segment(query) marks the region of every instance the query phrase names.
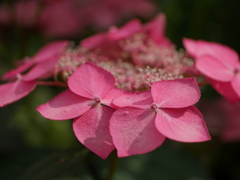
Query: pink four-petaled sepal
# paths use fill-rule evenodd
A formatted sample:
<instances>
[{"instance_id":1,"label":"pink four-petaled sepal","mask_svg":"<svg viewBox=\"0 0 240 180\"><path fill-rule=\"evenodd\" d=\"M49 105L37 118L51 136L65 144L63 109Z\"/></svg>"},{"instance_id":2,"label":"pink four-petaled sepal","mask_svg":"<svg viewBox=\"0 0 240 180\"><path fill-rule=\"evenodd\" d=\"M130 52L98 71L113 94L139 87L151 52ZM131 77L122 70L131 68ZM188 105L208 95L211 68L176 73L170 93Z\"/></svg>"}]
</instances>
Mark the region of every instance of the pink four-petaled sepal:
<instances>
[{"instance_id":1,"label":"pink four-petaled sepal","mask_svg":"<svg viewBox=\"0 0 240 180\"><path fill-rule=\"evenodd\" d=\"M36 65L28 74L25 81L29 81L37 78L46 72L53 67L56 63L57 55L59 60L59 55L64 51L69 44L69 42L67 41L56 41L48 44L41 48L33 57L29 58L30 57L24 58L24 59L21 65L15 69L8 72L2 76L3 81L4 80L14 80L18 74L23 73L30 68L35 65ZM54 60L55 64L52 64ZM42 73L38 72L42 71ZM35 72L38 71L37 73Z\"/></svg>"},{"instance_id":2,"label":"pink four-petaled sepal","mask_svg":"<svg viewBox=\"0 0 240 180\"><path fill-rule=\"evenodd\" d=\"M115 149L115 147L112 141L112 138L109 131L109 120L115 110L116 109L98 104L97 104L81 116L74 119L73 124L73 130L78 140L88 148L99 156L103 159L106 159L111 152Z\"/></svg>"},{"instance_id":3,"label":"pink four-petaled sepal","mask_svg":"<svg viewBox=\"0 0 240 180\"><path fill-rule=\"evenodd\" d=\"M117 109L113 114L110 121L110 131L113 138L114 145L118 151L118 156L122 157L137 154L142 154L150 151L161 145L166 137L175 140L183 142L199 142L206 141L211 139L202 116L200 112L193 106L200 98L200 93L198 85L194 78L182 79L157 82L152 85L151 91L140 93L125 93L114 99L112 103L121 108Z\"/></svg>"},{"instance_id":4,"label":"pink four-petaled sepal","mask_svg":"<svg viewBox=\"0 0 240 180\"><path fill-rule=\"evenodd\" d=\"M115 110L115 106L112 105L112 100L116 97L123 93L122 90L119 90L114 87L115 83L115 79L113 75L102 68L99 67L92 63L88 62L79 67L72 75L69 79L68 82L69 89L61 93L47 103L40 106L37 109L44 117L55 120L63 120L70 119L74 118L73 125L73 129L75 134L79 141L92 151L104 159L109 155L109 154L115 147L113 144L111 136L109 130L109 121L112 114Z\"/></svg>"},{"instance_id":5,"label":"pink four-petaled sepal","mask_svg":"<svg viewBox=\"0 0 240 180\"><path fill-rule=\"evenodd\" d=\"M34 57L33 56L31 60L29 59L26 61L16 69L10 71L5 74L2 78L6 80L8 79L16 81L12 82L0 86L0 92L1 96L0 101L0 105L1 107L16 101L24 97L34 90L37 84L35 80L39 78L41 78L46 75L46 73L50 71L60 59L60 55L68 45L70 43L67 41L57 41L48 44L38 51ZM23 75L20 74L32 67L33 66L34 66L27 74Z\"/></svg>"},{"instance_id":6,"label":"pink four-petaled sepal","mask_svg":"<svg viewBox=\"0 0 240 180\"><path fill-rule=\"evenodd\" d=\"M240 65L239 58L237 52L230 48L226 46L217 43L202 41L204 40L195 41L188 38L183 39L183 43L188 52L196 61L195 65L198 70L204 75L210 78L210 82L215 89L227 99L231 102L235 102L239 101L240 97ZM234 89L236 96L234 97L230 92L226 91L228 89Z\"/></svg>"}]
</instances>

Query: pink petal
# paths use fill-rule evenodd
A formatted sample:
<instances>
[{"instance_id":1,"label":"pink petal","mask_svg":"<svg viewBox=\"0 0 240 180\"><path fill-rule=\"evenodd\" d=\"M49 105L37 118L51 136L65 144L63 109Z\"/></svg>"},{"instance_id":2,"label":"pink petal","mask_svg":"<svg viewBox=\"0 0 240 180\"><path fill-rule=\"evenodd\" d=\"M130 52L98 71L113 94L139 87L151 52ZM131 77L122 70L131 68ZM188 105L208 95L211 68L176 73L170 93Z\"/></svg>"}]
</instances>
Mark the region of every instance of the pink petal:
<instances>
[{"instance_id":1,"label":"pink petal","mask_svg":"<svg viewBox=\"0 0 240 180\"><path fill-rule=\"evenodd\" d=\"M198 57L197 56L197 54L198 42L194 40L186 38L183 38L183 44L187 52L194 58Z\"/></svg>"},{"instance_id":2,"label":"pink petal","mask_svg":"<svg viewBox=\"0 0 240 180\"><path fill-rule=\"evenodd\" d=\"M238 63L238 56L237 52L230 48L224 45L212 42L209 42L201 40L197 42L199 43L198 44L197 57L199 57L203 55L209 55L214 57L217 59L228 68L233 70Z\"/></svg>"},{"instance_id":3,"label":"pink petal","mask_svg":"<svg viewBox=\"0 0 240 180\"><path fill-rule=\"evenodd\" d=\"M144 30L146 30L148 35L149 35L150 38L157 41L157 40L161 40L164 36L165 30L166 21L166 17L163 13L159 13L153 20L148 23L144 25Z\"/></svg>"},{"instance_id":4,"label":"pink petal","mask_svg":"<svg viewBox=\"0 0 240 180\"><path fill-rule=\"evenodd\" d=\"M75 94L68 89L68 90L65 91L59 94L54 98L48 102L42 105L38 106L36 110L39 111L40 114L46 118L56 120L65 120L75 118L81 115L90 109L94 103L94 101L88 99Z\"/></svg>"},{"instance_id":5,"label":"pink petal","mask_svg":"<svg viewBox=\"0 0 240 180\"><path fill-rule=\"evenodd\" d=\"M116 106L112 103L113 99L119 96L124 93L124 91L120 89L114 88L101 100L101 104L103 104L109 106L113 108L116 108Z\"/></svg>"},{"instance_id":6,"label":"pink petal","mask_svg":"<svg viewBox=\"0 0 240 180\"><path fill-rule=\"evenodd\" d=\"M69 42L67 41L55 41L57 42L52 42L46 45L38 51L32 59L35 63L42 62L48 60L50 58L54 57L54 56L59 54L64 51L64 50L69 44Z\"/></svg>"},{"instance_id":7,"label":"pink petal","mask_svg":"<svg viewBox=\"0 0 240 180\"><path fill-rule=\"evenodd\" d=\"M81 116L78 118L74 119L73 124L73 129L75 134L79 141L83 144L89 149L101 157L102 159L106 159L111 152L115 149L115 147L112 142L112 138L110 134L109 127L109 121L114 111L114 109L112 108L100 105L96 105Z\"/></svg>"},{"instance_id":8,"label":"pink petal","mask_svg":"<svg viewBox=\"0 0 240 180\"><path fill-rule=\"evenodd\" d=\"M164 141L166 137L159 133L155 126L154 121L156 115L150 110L139 109L139 108L124 107L115 111L112 116L110 122L110 130L113 140L113 142L116 147L119 157L123 157L133 155L139 154L143 154L151 151L159 147Z\"/></svg>"},{"instance_id":9,"label":"pink petal","mask_svg":"<svg viewBox=\"0 0 240 180\"><path fill-rule=\"evenodd\" d=\"M237 73L236 74L231 83L233 88L238 96L240 100L240 72L239 72Z\"/></svg>"},{"instance_id":10,"label":"pink petal","mask_svg":"<svg viewBox=\"0 0 240 180\"><path fill-rule=\"evenodd\" d=\"M110 32L108 34L109 39L114 40L118 40L129 37L130 36L135 33L140 31L142 27L141 26L141 22L137 19L133 19L135 20L132 20L119 29L114 27L115 28L110 29Z\"/></svg>"},{"instance_id":11,"label":"pink petal","mask_svg":"<svg viewBox=\"0 0 240 180\"><path fill-rule=\"evenodd\" d=\"M16 76L21 73L25 71L30 68L30 67L34 65L34 62L33 61L29 61L25 63L24 63L15 69L7 72L7 73L2 76L2 78L3 80L16 79Z\"/></svg>"},{"instance_id":12,"label":"pink petal","mask_svg":"<svg viewBox=\"0 0 240 180\"><path fill-rule=\"evenodd\" d=\"M218 60L229 69L231 69L233 70L238 62L238 56L237 52L230 48L221 44L216 43L212 42L203 41L203 40L196 41L189 39L185 38L183 41L183 43L185 47L187 50L187 52L195 58L197 58L203 55L209 55L214 57Z\"/></svg>"},{"instance_id":13,"label":"pink petal","mask_svg":"<svg viewBox=\"0 0 240 180\"><path fill-rule=\"evenodd\" d=\"M216 91L226 98L229 102L234 103L240 100L240 98L236 92L233 88L232 86L232 82L222 82L211 79L208 79L208 80L211 84L216 90Z\"/></svg>"},{"instance_id":14,"label":"pink petal","mask_svg":"<svg viewBox=\"0 0 240 180\"><path fill-rule=\"evenodd\" d=\"M200 142L210 140L211 138L208 132L205 122L202 118L203 118L201 113L195 108L195 107L191 106L190 107L178 109L172 109L168 108L164 109L158 109L158 113L157 114L155 123L158 130L164 135L169 138L177 141L186 142Z\"/></svg>"},{"instance_id":15,"label":"pink petal","mask_svg":"<svg viewBox=\"0 0 240 180\"><path fill-rule=\"evenodd\" d=\"M1 85L0 86L0 96L1 94L0 103L0 107L2 107L6 105L16 101L24 97L30 93L30 92L34 90L36 86L36 82L34 81L24 82L26 81L21 81L17 80L17 81Z\"/></svg>"},{"instance_id":16,"label":"pink petal","mask_svg":"<svg viewBox=\"0 0 240 180\"><path fill-rule=\"evenodd\" d=\"M130 106L132 107L143 108L149 108L150 106L153 102L152 96L150 91L146 91L142 92L133 93L129 92L126 92L121 95L113 100L113 104L118 107Z\"/></svg>"},{"instance_id":17,"label":"pink petal","mask_svg":"<svg viewBox=\"0 0 240 180\"><path fill-rule=\"evenodd\" d=\"M223 64L217 59L211 56L207 55L205 55L198 57L196 63L196 67L200 72L209 77L216 80L223 81L227 82L232 80L234 76L234 72Z\"/></svg>"},{"instance_id":18,"label":"pink petal","mask_svg":"<svg viewBox=\"0 0 240 180\"><path fill-rule=\"evenodd\" d=\"M165 108L180 108L190 106L196 103L200 98L200 91L197 83L195 79L193 78L185 78L183 79L178 79L174 80L164 81L157 82L152 85L151 91L154 102L156 104L160 107Z\"/></svg>"},{"instance_id":19,"label":"pink petal","mask_svg":"<svg viewBox=\"0 0 240 180\"><path fill-rule=\"evenodd\" d=\"M69 88L75 93L81 96L88 98L93 99L97 97L102 99L103 98L114 88L115 80L114 76L110 73L102 68L99 67L92 63L88 62L79 67L73 74L69 79L68 82Z\"/></svg>"},{"instance_id":20,"label":"pink petal","mask_svg":"<svg viewBox=\"0 0 240 180\"><path fill-rule=\"evenodd\" d=\"M51 70L53 70L54 67L60 59L60 56L54 56L56 57L51 57L46 61L39 63L34 67L25 75L23 77L24 80L27 81L35 80L35 79L39 78L46 73Z\"/></svg>"},{"instance_id":21,"label":"pink petal","mask_svg":"<svg viewBox=\"0 0 240 180\"><path fill-rule=\"evenodd\" d=\"M80 45L83 47L87 48L92 49L97 47L106 41L106 33L101 33L96 35L95 35L85 39L80 42Z\"/></svg>"}]
</instances>

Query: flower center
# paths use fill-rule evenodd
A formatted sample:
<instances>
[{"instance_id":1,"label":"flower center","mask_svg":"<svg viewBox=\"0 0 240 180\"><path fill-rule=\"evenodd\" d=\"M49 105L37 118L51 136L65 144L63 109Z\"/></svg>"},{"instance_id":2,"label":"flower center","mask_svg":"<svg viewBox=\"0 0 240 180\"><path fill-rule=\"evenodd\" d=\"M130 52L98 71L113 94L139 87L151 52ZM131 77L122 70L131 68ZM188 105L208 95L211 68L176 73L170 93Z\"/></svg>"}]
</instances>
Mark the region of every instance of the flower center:
<instances>
[{"instance_id":1,"label":"flower center","mask_svg":"<svg viewBox=\"0 0 240 180\"><path fill-rule=\"evenodd\" d=\"M99 97L97 97L93 100L95 100L96 104L100 103L101 101Z\"/></svg>"},{"instance_id":2,"label":"flower center","mask_svg":"<svg viewBox=\"0 0 240 180\"><path fill-rule=\"evenodd\" d=\"M156 111L158 108L156 104L153 104L149 107L154 111Z\"/></svg>"},{"instance_id":3,"label":"flower center","mask_svg":"<svg viewBox=\"0 0 240 180\"><path fill-rule=\"evenodd\" d=\"M235 70L234 68L234 73L235 75L240 72L240 69L236 68Z\"/></svg>"}]
</instances>

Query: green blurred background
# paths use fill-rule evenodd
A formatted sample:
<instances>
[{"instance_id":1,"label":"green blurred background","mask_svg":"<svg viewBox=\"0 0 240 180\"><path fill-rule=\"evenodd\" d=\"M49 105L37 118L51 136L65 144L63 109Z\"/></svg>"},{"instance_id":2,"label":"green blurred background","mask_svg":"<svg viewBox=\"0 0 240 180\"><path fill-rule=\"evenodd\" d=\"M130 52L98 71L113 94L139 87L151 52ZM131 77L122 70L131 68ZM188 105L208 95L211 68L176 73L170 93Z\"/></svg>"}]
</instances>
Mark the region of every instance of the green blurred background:
<instances>
[{"instance_id":1,"label":"green blurred background","mask_svg":"<svg viewBox=\"0 0 240 180\"><path fill-rule=\"evenodd\" d=\"M71 125L71 121L53 121L45 119L38 114L35 110L37 106L47 101L63 89L56 90L50 87L38 87L33 93L17 102L0 109L0 180L6 180L27 179L32 180L36 179L43 180L51 179L56 180L97 179L102 180L106 175L111 162L114 158L114 152L105 162L93 154L87 151L76 139L72 131ZM158 180L240 180L240 142L222 144L217 137L213 136L213 140L209 142L192 144L187 144L175 142L168 140L160 147L154 151L145 155L135 156L120 159L114 180L143 180L147 179ZM175 43L178 48L182 48L182 38L185 37L196 39L203 39L209 41L213 41L225 44L240 52L240 15L239 11L240 5L240 0L159 0L156 2L158 10L166 14L167 20L166 35ZM0 75L13 68L13 63L27 55L31 56L50 39L43 38L41 35L35 32L16 28L8 29L0 27ZM210 87L202 96L206 95L207 97L216 96L215 92ZM83 36L71 40L78 42Z\"/></svg>"}]
</instances>

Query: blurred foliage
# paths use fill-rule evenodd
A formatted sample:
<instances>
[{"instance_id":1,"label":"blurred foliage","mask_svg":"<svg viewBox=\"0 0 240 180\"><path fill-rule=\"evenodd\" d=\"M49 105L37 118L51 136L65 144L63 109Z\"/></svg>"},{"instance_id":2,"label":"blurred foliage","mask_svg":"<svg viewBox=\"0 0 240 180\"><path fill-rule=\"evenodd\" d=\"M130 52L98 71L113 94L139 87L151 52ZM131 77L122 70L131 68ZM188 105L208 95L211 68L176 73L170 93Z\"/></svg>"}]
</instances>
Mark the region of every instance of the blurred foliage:
<instances>
[{"instance_id":1,"label":"blurred foliage","mask_svg":"<svg viewBox=\"0 0 240 180\"><path fill-rule=\"evenodd\" d=\"M15 103L0 109L0 179L17 179L21 177L25 180L32 180L36 179L47 180L81 180L103 179L106 175L112 159L114 159L114 152L105 162L95 155L87 153L86 149L82 148L72 132L71 121L53 121L45 119L34 110L37 106L51 99L57 92L49 87L38 87L33 93L21 100ZM221 144L216 136L212 141L199 144L186 144L169 141L153 152L144 155L121 158L114 179L117 180L151 179L178 180L236 180L240 179L240 154L240 143L225 144ZM185 37L196 39L201 39L218 42L225 44L240 52L240 46L239 42L240 36L240 12L239 14L240 1L236 0L180 0L157 0L159 11L166 13L167 25L166 34L180 49L182 46L182 38ZM7 30L0 27L0 73L1 75L10 69L14 68L13 64L17 60L21 59L25 56L31 56L44 44L49 40L42 37L38 34L23 30L15 29ZM218 97L215 91L209 87L205 87L204 92L204 96L209 97ZM76 148L78 149L70 152L65 148ZM80 39L72 39L77 42Z\"/></svg>"}]
</instances>

